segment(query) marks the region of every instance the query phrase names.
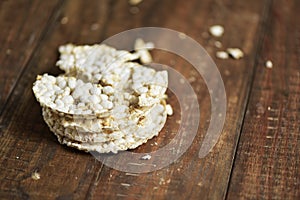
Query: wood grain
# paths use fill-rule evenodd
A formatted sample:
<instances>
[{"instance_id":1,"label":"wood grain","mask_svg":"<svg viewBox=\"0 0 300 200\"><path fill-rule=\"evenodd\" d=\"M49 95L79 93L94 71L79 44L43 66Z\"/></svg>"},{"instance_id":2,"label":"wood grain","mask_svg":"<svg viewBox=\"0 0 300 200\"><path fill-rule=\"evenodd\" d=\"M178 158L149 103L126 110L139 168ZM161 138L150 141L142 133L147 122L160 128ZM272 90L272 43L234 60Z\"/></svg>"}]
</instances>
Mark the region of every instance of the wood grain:
<instances>
[{"instance_id":1,"label":"wood grain","mask_svg":"<svg viewBox=\"0 0 300 200\"><path fill-rule=\"evenodd\" d=\"M164 5L158 4L150 10L142 10L140 14L148 17L147 22L141 25L166 27L184 32L206 46L205 47L214 56L216 48L213 46L215 39L209 36L207 38L203 37L203 32L206 32L209 26L218 23L222 24L226 27L227 33L222 40L224 47L236 46L242 48L247 54L247 58L239 61L229 60L217 63L223 76L229 100L227 118L228 123L225 127L221 137L213 152L204 159L199 159L197 153L206 131L210 114L209 95L201 78L193 69L189 64L178 58L158 52L153 54L156 62L168 64L174 62L172 66L187 77L195 76L197 81L192 83L199 97L201 112L201 119L199 131L194 143L188 151L175 163L164 169L148 174L140 174L137 176L126 175L125 173L109 169L105 166L98 173L99 175L94 180L93 186L90 191L90 197L95 199L99 198L108 199L117 198L138 199L142 198L149 199L163 198L178 199L197 199L200 197L203 199L222 199L225 195L233 158L236 141L238 136L250 82L256 46L252 45L258 38L260 17L263 7L259 2L253 2L252 6L241 4L230 5L230 2L218 3L211 1L190 1L188 4L182 5L181 1L164 1ZM131 17L122 13L119 18L115 16L111 19L111 23L120 25L108 27L107 32L113 34L123 30L125 27L121 25L122 19ZM239 34L244 28L244 23L248 23L248 32L244 35ZM171 16L161 7L168 7L173 11ZM167 127L174 127L173 121L168 121ZM163 138L158 138L156 142L163 143ZM117 191L112 194L111 191Z\"/></svg>"},{"instance_id":2,"label":"wood grain","mask_svg":"<svg viewBox=\"0 0 300 200\"><path fill-rule=\"evenodd\" d=\"M27 66L14 91L1 117L1 123L3 130L1 131L0 154L1 172L0 195L8 199L16 198L19 199L28 199L26 198L38 199L72 198L80 195L80 199L86 196L92 177L95 175L94 170L101 167L101 163L95 162L92 156L58 144L57 140L45 125L42 119L41 110L34 98L31 88L37 74L48 72L55 75L61 72L55 67L55 62L58 56L57 51L58 46L67 42L86 43L97 43L101 34L103 23L108 15L107 10L108 3L103 1L101 5L96 1L86 2L85 1L65 1L63 5L57 10L54 19L48 24L47 31ZM33 180L30 175L35 172L40 173L41 179L37 181ZM90 28L94 23L98 23L99 27L95 30ZM82 9L84 6L91 9ZM86 37L90 33L91 37Z\"/></svg>"},{"instance_id":3,"label":"wood grain","mask_svg":"<svg viewBox=\"0 0 300 200\"><path fill-rule=\"evenodd\" d=\"M2 102L7 101L0 117L0 199L198 199L224 199L227 195L228 199L241 198L297 197L299 178L298 140L299 126L299 68L299 30L299 25L293 36L287 37L287 30L292 30L296 22L295 14L300 3L279 1L271 5L269 0L255 0L250 2L225 0L189 1L184 3L179 0L152 0L144 1L136 6L129 5L127 1L97 0L84 1L78 0L67 0L59 3L39 1L29 1L20 13L15 13L15 27L9 22L5 32L0 34L4 44L2 52L17 45L9 42L25 24L38 35L30 48L25 45L26 41L22 39L20 51L12 51L16 56L9 59L1 54L0 63L6 63L3 70L12 76L10 84L1 84L0 89L7 88ZM118 171L107 167L90 155L59 144L42 119L41 110L32 93L31 88L37 74L49 73L55 75L62 73L54 66L58 56L57 49L59 45L67 43L84 44L94 44L122 31L142 26L154 26L168 28L183 32L201 44L213 58L223 78L228 99L226 121L221 137L211 153L203 159L198 159L198 153L209 123L211 108L209 93L202 78L190 64L176 55L158 50L152 51L155 62L171 66L187 78L197 93L201 111L200 124L198 133L192 145L185 154L174 163L163 169L148 174L135 174ZM170 142L179 128L180 110L176 95L168 90L169 100L175 110L174 115L170 117L160 135L132 152L149 152L162 147ZM218 49L214 44L218 39L224 45L220 50L230 47L238 47L244 51L245 57L240 60L220 60L215 57L215 53ZM4 18L20 3L16 1L0 2L0 25L6 24ZM225 27L225 35L221 38L214 38L207 33L209 26L219 23ZM274 60L274 69L268 71L263 65L266 58ZM241 138L239 138L250 94L252 93ZM276 128L269 137L276 138L270 140L266 137L271 126ZM264 112L257 118L257 101ZM35 171L40 174L40 180L33 180L32 175ZM26 8L38 11L27 15ZM266 110L269 105L274 108L276 113ZM20 60L16 59L23 55L26 50L26 59ZM38 17L42 9L47 10L42 17ZM238 142L239 146L236 160L234 158ZM285 191L275 195L279 188ZM0 78L5 77L4 73L0 71ZM21 70L17 67L9 69L13 66L22 66ZM270 118L277 119L270 124ZM167 36L159 36L163 41ZM234 171L231 169L235 160ZM29 35L30 31L22 31ZM298 46L293 45L296 40ZM285 45L291 48L284 49ZM275 44L273 40L280 41ZM284 190L283 186L289 187Z\"/></svg>"},{"instance_id":4,"label":"wood grain","mask_svg":"<svg viewBox=\"0 0 300 200\"><path fill-rule=\"evenodd\" d=\"M23 1L1 1L0 14L0 26L1 30L0 35L0 41L1 45L0 50L0 64L1 68L0 73L0 114L4 106L19 77L20 77L30 57L37 46L47 28L49 22L54 11L61 4L57 0L46 2L25 0Z\"/></svg>"},{"instance_id":5,"label":"wood grain","mask_svg":"<svg viewBox=\"0 0 300 200\"><path fill-rule=\"evenodd\" d=\"M300 128L299 124L300 114L300 103L299 99L300 89L300 59L299 48L300 28L295 16L299 15L300 4L299 1L280 1L273 1L269 11L269 15L265 30L265 36L263 40L263 47L258 55L257 60L256 74L244 124L239 144L228 195L228 199L300 199L300 193L299 188L300 180L300 155L299 150L300 142L299 138ZM265 61L272 60L274 67L271 69L265 68Z\"/></svg>"}]
</instances>

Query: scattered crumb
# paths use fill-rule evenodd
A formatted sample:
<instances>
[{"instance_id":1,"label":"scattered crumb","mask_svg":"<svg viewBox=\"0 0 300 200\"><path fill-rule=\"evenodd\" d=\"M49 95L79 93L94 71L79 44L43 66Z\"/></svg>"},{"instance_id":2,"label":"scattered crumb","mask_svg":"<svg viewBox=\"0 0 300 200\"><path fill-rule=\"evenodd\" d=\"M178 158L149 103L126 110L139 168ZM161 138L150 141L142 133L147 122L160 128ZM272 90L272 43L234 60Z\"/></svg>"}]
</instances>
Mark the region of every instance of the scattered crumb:
<instances>
[{"instance_id":1,"label":"scattered crumb","mask_svg":"<svg viewBox=\"0 0 300 200\"><path fill-rule=\"evenodd\" d=\"M231 74L229 70L225 70L225 72L224 72L226 76L229 76Z\"/></svg>"},{"instance_id":2,"label":"scattered crumb","mask_svg":"<svg viewBox=\"0 0 300 200\"><path fill-rule=\"evenodd\" d=\"M36 171L32 173L31 178L34 180L39 180L40 178L40 174Z\"/></svg>"},{"instance_id":3,"label":"scattered crumb","mask_svg":"<svg viewBox=\"0 0 300 200\"><path fill-rule=\"evenodd\" d=\"M100 25L97 23L95 23L91 25L90 29L93 31L97 30L98 28L99 30Z\"/></svg>"},{"instance_id":4,"label":"scattered crumb","mask_svg":"<svg viewBox=\"0 0 300 200\"><path fill-rule=\"evenodd\" d=\"M220 48L222 48L223 45L222 44L220 41L215 41L214 43L215 47Z\"/></svg>"},{"instance_id":5,"label":"scattered crumb","mask_svg":"<svg viewBox=\"0 0 300 200\"><path fill-rule=\"evenodd\" d=\"M186 39L187 35L186 37L186 34L182 33L179 33L178 36L180 39Z\"/></svg>"},{"instance_id":6,"label":"scattered crumb","mask_svg":"<svg viewBox=\"0 0 300 200\"><path fill-rule=\"evenodd\" d=\"M181 123L181 120L176 120L176 123L179 124Z\"/></svg>"},{"instance_id":7,"label":"scattered crumb","mask_svg":"<svg viewBox=\"0 0 300 200\"><path fill-rule=\"evenodd\" d=\"M189 108L189 106L188 105L184 105L184 110L188 110Z\"/></svg>"},{"instance_id":8,"label":"scattered crumb","mask_svg":"<svg viewBox=\"0 0 300 200\"><path fill-rule=\"evenodd\" d=\"M41 80L42 79L42 75L37 75L36 80Z\"/></svg>"},{"instance_id":9,"label":"scattered crumb","mask_svg":"<svg viewBox=\"0 0 300 200\"><path fill-rule=\"evenodd\" d=\"M203 185L202 182L197 182L199 183L196 185L201 186Z\"/></svg>"},{"instance_id":10,"label":"scattered crumb","mask_svg":"<svg viewBox=\"0 0 300 200\"><path fill-rule=\"evenodd\" d=\"M67 24L69 19L67 18L69 17L63 17L60 22L60 23L64 25L65 24Z\"/></svg>"},{"instance_id":11,"label":"scattered crumb","mask_svg":"<svg viewBox=\"0 0 300 200\"><path fill-rule=\"evenodd\" d=\"M131 5L137 5L143 1L141 0L130 0L127 2Z\"/></svg>"},{"instance_id":12,"label":"scattered crumb","mask_svg":"<svg viewBox=\"0 0 300 200\"><path fill-rule=\"evenodd\" d=\"M142 50L150 50L154 49L154 44L151 42L144 42L144 40L140 38L137 38L135 41L134 47L135 51Z\"/></svg>"},{"instance_id":13,"label":"scattered crumb","mask_svg":"<svg viewBox=\"0 0 300 200\"><path fill-rule=\"evenodd\" d=\"M183 83L184 85L185 81L183 78L179 78L181 79L179 80L182 85Z\"/></svg>"},{"instance_id":14,"label":"scattered crumb","mask_svg":"<svg viewBox=\"0 0 300 200\"><path fill-rule=\"evenodd\" d=\"M10 55L12 51L10 50L12 49L7 49L6 52L7 55Z\"/></svg>"},{"instance_id":15,"label":"scattered crumb","mask_svg":"<svg viewBox=\"0 0 300 200\"><path fill-rule=\"evenodd\" d=\"M133 8L132 6L129 10L130 13L133 14L138 14L140 10L138 7L134 6Z\"/></svg>"},{"instance_id":16,"label":"scattered crumb","mask_svg":"<svg viewBox=\"0 0 300 200\"><path fill-rule=\"evenodd\" d=\"M211 26L209 29L210 34L216 37L220 37L222 36L224 32L224 28L220 25L213 25L215 26Z\"/></svg>"},{"instance_id":17,"label":"scattered crumb","mask_svg":"<svg viewBox=\"0 0 300 200\"><path fill-rule=\"evenodd\" d=\"M16 155L16 159L19 159L21 157L17 156Z\"/></svg>"},{"instance_id":18,"label":"scattered crumb","mask_svg":"<svg viewBox=\"0 0 300 200\"><path fill-rule=\"evenodd\" d=\"M169 61L170 65L175 65L176 64L175 60L172 59Z\"/></svg>"},{"instance_id":19,"label":"scattered crumb","mask_svg":"<svg viewBox=\"0 0 300 200\"><path fill-rule=\"evenodd\" d=\"M266 68L271 69L273 68L273 64L272 61L268 60L268 62L267 60L265 64Z\"/></svg>"},{"instance_id":20,"label":"scattered crumb","mask_svg":"<svg viewBox=\"0 0 300 200\"><path fill-rule=\"evenodd\" d=\"M159 185L164 185L165 183L165 182L164 178L160 178Z\"/></svg>"},{"instance_id":21,"label":"scattered crumb","mask_svg":"<svg viewBox=\"0 0 300 200\"><path fill-rule=\"evenodd\" d=\"M271 107L269 106L267 108L269 112L271 109Z\"/></svg>"},{"instance_id":22,"label":"scattered crumb","mask_svg":"<svg viewBox=\"0 0 300 200\"><path fill-rule=\"evenodd\" d=\"M159 144L156 142L153 143L157 146Z\"/></svg>"},{"instance_id":23,"label":"scattered crumb","mask_svg":"<svg viewBox=\"0 0 300 200\"><path fill-rule=\"evenodd\" d=\"M244 55L244 54L241 49L237 48L227 48L227 50L226 50L229 55L233 58L235 59L239 59L243 57Z\"/></svg>"},{"instance_id":24,"label":"scattered crumb","mask_svg":"<svg viewBox=\"0 0 300 200\"><path fill-rule=\"evenodd\" d=\"M130 184L126 183L121 183L121 185L127 187L132 186Z\"/></svg>"},{"instance_id":25,"label":"scattered crumb","mask_svg":"<svg viewBox=\"0 0 300 200\"><path fill-rule=\"evenodd\" d=\"M188 81L191 83L195 82L196 80L197 79L193 76L192 76L188 78Z\"/></svg>"},{"instance_id":26,"label":"scattered crumb","mask_svg":"<svg viewBox=\"0 0 300 200\"><path fill-rule=\"evenodd\" d=\"M147 155L141 157L141 160L150 160L151 159L151 155L147 154Z\"/></svg>"},{"instance_id":27,"label":"scattered crumb","mask_svg":"<svg viewBox=\"0 0 300 200\"><path fill-rule=\"evenodd\" d=\"M228 53L224 51L217 51L216 53L216 57L220 59L228 59L229 57Z\"/></svg>"},{"instance_id":28,"label":"scattered crumb","mask_svg":"<svg viewBox=\"0 0 300 200\"><path fill-rule=\"evenodd\" d=\"M150 42L146 43L140 38L137 38L134 45L134 49L137 53L138 54L140 55L140 59L143 64L147 64L152 62L152 57L148 50L154 48L154 44Z\"/></svg>"},{"instance_id":29,"label":"scattered crumb","mask_svg":"<svg viewBox=\"0 0 300 200\"><path fill-rule=\"evenodd\" d=\"M173 110L171 106L172 105L167 104L165 108L166 108L167 115L172 115L173 114Z\"/></svg>"},{"instance_id":30,"label":"scattered crumb","mask_svg":"<svg viewBox=\"0 0 300 200\"><path fill-rule=\"evenodd\" d=\"M155 186L154 188L153 186L153 190L157 190L159 188Z\"/></svg>"},{"instance_id":31,"label":"scattered crumb","mask_svg":"<svg viewBox=\"0 0 300 200\"><path fill-rule=\"evenodd\" d=\"M239 99L238 96L232 96L230 99L231 102L233 103L237 103Z\"/></svg>"},{"instance_id":32,"label":"scattered crumb","mask_svg":"<svg viewBox=\"0 0 300 200\"><path fill-rule=\"evenodd\" d=\"M191 70L193 71L190 71L190 75L193 76L197 76L198 74L199 73L195 70Z\"/></svg>"}]
</instances>

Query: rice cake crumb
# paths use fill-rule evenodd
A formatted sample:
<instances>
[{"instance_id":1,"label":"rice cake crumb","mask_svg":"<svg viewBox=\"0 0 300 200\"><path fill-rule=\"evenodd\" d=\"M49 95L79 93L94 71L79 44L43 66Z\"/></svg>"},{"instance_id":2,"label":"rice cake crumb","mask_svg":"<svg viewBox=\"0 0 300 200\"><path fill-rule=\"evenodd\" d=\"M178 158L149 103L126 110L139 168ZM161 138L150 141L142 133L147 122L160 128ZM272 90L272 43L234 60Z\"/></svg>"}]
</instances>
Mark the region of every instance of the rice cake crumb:
<instances>
[{"instance_id":1,"label":"rice cake crumb","mask_svg":"<svg viewBox=\"0 0 300 200\"><path fill-rule=\"evenodd\" d=\"M220 25L214 25L210 27L209 30L210 34L216 37L220 37L222 36L224 32L224 28Z\"/></svg>"},{"instance_id":2,"label":"rice cake crumb","mask_svg":"<svg viewBox=\"0 0 300 200\"><path fill-rule=\"evenodd\" d=\"M64 25L65 24L67 24L69 20L68 17L63 17L60 22L60 23Z\"/></svg>"},{"instance_id":3,"label":"rice cake crumb","mask_svg":"<svg viewBox=\"0 0 300 200\"><path fill-rule=\"evenodd\" d=\"M273 68L273 64L272 61L268 60L267 62L266 60L265 66L266 68L271 69Z\"/></svg>"},{"instance_id":4,"label":"rice cake crumb","mask_svg":"<svg viewBox=\"0 0 300 200\"><path fill-rule=\"evenodd\" d=\"M141 0L130 0L127 2L131 5L137 5L143 1Z\"/></svg>"},{"instance_id":5,"label":"rice cake crumb","mask_svg":"<svg viewBox=\"0 0 300 200\"><path fill-rule=\"evenodd\" d=\"M34 171L31 176L32 179L35 180L39 180L40 178L40 174L36 171Z\"/></svg>"},{"instance_id":6,"label":"rice cake crumb","mask_svg":"<svg viewBox=\"0 0 300 200\"><path fill-rule=\"evenodd\" d=\"M222 44L220 41L215 41L214 43L215 47L220 48L222 48L223 45Z\"/></svg>"},{"instance_id":7,"label":"rice cake crumb","mask_svg":"<svg viewBox=\"0 0 300 200\"><path fill-rule=\"evenodd\" d=\"M228 59L229 57L228 53L224 51L217 51L216 53L216 57L220 59Z\"/></svg>"},{"instance_id":8,"label":"rice cake crumb","mask_svg":"<svg viewBox=\"0 0 300 200\"><path fill-rule=\"evenodd\" d=\"M244 54L241 49L237 48L227 48L226 52L227 50L227 52L231 57L235 59L239 59L245 56L244 55Z\"/></svg>"},{"instance_id":9,"label":"rice cake crumb","mask_svg":"<svg viewBox=\"0 0 300 200\"><path fill-rule=\"evenodd\" d=\"M140 58L142 64L148 64L152 62L152 57L148 50L150 50L154 48L154 44L152 43L145 43L141 38L137 38L135 42L134 49L136 51Z\"/></svg>"},{"instance_id":10,"label":"rice cake crumb","mask_svg":"<svg viewBox=\"0 0 300 200\"><path fill-rule=\"evenodd\" d=\"M171 106L172 105L167 104L165 108L167 113L167 115L173 115L173 110Z\"/></svg>"},{"instance_id":11,"label":"rice cake crumb","mask_svg":"<svg viewBox=\"0 0 300 200\"><path fill-rule=\"evenodd\" d=\"M178 35L179 38L183 40L187 38L187 35L184 33L180 32Z\"/></svg>"},{"instance_id":12,"label":"rice cake crumb","mask_svg":"<svg viewBox=\"0 0 300 200\"><path fill-rule=\"evenodd\" d=\"M151 159L151 155L147 154L147 155L141 157L141 160L150 160Z\"/></svg>"}]
</instances>

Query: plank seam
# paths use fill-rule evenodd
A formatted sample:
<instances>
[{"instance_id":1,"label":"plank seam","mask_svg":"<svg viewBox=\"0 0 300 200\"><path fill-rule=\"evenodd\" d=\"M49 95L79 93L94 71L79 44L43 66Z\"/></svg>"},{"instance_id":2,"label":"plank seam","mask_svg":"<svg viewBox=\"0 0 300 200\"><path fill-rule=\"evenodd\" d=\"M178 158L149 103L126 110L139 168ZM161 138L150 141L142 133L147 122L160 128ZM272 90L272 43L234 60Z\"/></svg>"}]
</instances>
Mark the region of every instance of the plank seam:
<instances>
[{"instance_id":1,"label":"plank seam","mask_svg":"<svg viewBox=\"0 0 300 200\"><path fill-rule=\"evenodd\" d=\"M6 107L11 99L18 84L21 78L27 70L29 65L30 64L32 59L35 57L36 53L49 31L54 27L56 20L58 17L60 13L62 8L65 3L64 1L58 1L57 5L54 8L46 24L48 24L48 26L46 25L39 38L37 41L37 43L33 49L32 53L29 57L23 68L17 77L15 82L12 87L10 92L1 110L0 111L0 130L2 129L4 125L3 122L4 116L3 116L5 112L3 112L7 109Z\"/></svg>"},{"instance_id":2,"label":"plank seam","mask_svg":"<svg viewBox=\"0 0 300 200\"><path fill-rule=\"evenodd\" d=\"M250 80L250 85L247 93L246 94L246 102L244 106L244 110L242 119L240 129L236 143L236 147L234 151L234 155L233 157L231 171L228 180L227 185L227 189L223 199L228 199L228 195L230 188L233 172L235 167L235 163L237 155L239 148L240 139L242 134L246 116L246 113L249 106L250 102L251 95L253 91L253 87L255 79L257 67L259 63L260 57L260 53L262 50L263 46L263 42L266 37L267 31L267 26L269 25L270 21L270 13L273 2L273 0L266 0L266 3L263 12L262 21L260 24L260 28L258 36L258 41L257 39L258 44L256 47L256 49L254 57L254 64L252 74Z\"/></svg>"}]
</instances>

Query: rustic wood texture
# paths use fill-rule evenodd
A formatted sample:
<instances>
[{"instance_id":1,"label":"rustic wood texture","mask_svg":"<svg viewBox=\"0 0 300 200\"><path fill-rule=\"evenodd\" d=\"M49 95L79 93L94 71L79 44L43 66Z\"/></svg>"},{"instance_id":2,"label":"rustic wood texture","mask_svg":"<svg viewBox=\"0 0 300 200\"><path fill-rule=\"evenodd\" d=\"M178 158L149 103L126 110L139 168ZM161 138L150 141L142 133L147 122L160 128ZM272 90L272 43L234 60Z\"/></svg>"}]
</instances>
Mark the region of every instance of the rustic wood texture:
<instances>
[{"instance_id":1,"label":"rustic wood texture","mask_svg":"<svg viewBox=\"0 0 300 200\"><path fill-rule=\"evenodd\" d=\"M47 2L26 0L22 1L1 1L0 6L1 11L0 16L0 26L1 30L0 35L0 41L1 45L0 50L0 64L1 68L0 75L0 114L9 95L14 87L17 80L21 75L28 61L32 55L42 36L44 36L44 32L49 23L52 18L53 10L60 6L59 1L56 0Z\"/></svg>"},{"instance_id":2,"label":"rustic wood texture","mask_svg":"<svg viewBox=\"0 0 300 200\"><path fill-rule=\"evenodd\" d=\"M234 165L232 179L228 195L229 199L300 199L300 153L299 149L300 141L300 59L300 27L296 16L299 16L300 5L299 1L287 1L280 0L273 1L268 10L268 17L264 37L262 42L263 48L259 51L254 82L249 103ZM265 67L265 62L269 59L273 61L274 68L270 69Z\"/></svg>"},{"instance_id":3,"label":"rustic wood texture","mask_svg":"<svg viewBox=\"0 0 300 200\"><path fill-rule=\"evenodd\" d=\"M300 46L299 27L297 23L297 12L300 8L298 1L273 1L267 0L241 1L193 0L185 2L178 0L144 1L136 6L129 5L127 1L97 0L84 1L78 0L66 1L4 1L0 3L0 25L4 31L0 33L2 43L0 59L1 66L0 77L1 103L3 107L0 118L0 199L193 199L258 199L264 198L293 199L299 197L299 95L299 50ZM198 96L201 113L199 131L192 145L182 157L166 168L148 174L130 174L112 169L95 160L91 155L59 144L42 119L41 110L32 93L31 88L37 74L49 73L56 75L61 72L54 66L58 56L57 47L64 43L87 44L98 43L110 36L129 29L143 26L153 26L169 28L185 33L200 43L215 60L224 81L227 97L227 112L226 121L221 137L211 153L202 159L198 159L198 152L206 132L210 117L210 104L209 93L202 78L191 65L178 56L160 51L153 51L154 62L169 65L184 75L191 83ZM174 115L170 117L160 135L133 151L138 152L149 152L165 145L173 138L179 126L180 112L176 96L169 90L169 101L175 110ZM240 60L220 60L215 57L215 52L219 49L213 44L217 40L221 41L224 49L231 47L240 47L246 56ZM225 26L225 35L219 39L213 37L208 34L208 28L216 23ZM274 69L265 69L264 64L267 58L274 62ZM33 180L32 175L35 171L40 174L40 180ZM19 31L25 35L19 38ZM27 44L32 36L31 43Z\"/></svg>"}]
</instances>

